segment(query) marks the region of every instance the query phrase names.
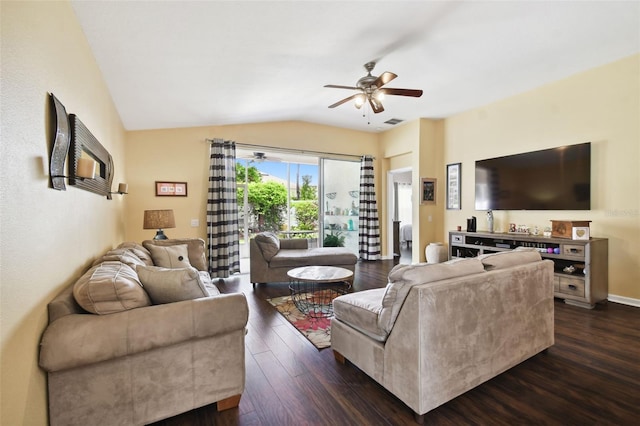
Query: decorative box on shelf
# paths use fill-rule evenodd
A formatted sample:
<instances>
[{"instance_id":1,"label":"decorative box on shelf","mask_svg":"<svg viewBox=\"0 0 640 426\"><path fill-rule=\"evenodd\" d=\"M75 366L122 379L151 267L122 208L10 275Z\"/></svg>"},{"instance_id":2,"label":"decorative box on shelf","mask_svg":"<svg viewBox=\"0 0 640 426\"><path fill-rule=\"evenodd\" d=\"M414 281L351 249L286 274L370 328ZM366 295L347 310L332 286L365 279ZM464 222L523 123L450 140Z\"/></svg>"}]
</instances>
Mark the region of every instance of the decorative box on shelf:
<instances>
[{"instance_id":1,"label":"decorative box on shelf","mask_svg":"<svg viewBox=\"0 0 640 426\"><path fill-rule=\"evenodd\" d=\"M591 221L578 221L556 220L551 220L552 224L552 237L572 239L589 239L589 225Z\"/></svg>"}]
</instances>

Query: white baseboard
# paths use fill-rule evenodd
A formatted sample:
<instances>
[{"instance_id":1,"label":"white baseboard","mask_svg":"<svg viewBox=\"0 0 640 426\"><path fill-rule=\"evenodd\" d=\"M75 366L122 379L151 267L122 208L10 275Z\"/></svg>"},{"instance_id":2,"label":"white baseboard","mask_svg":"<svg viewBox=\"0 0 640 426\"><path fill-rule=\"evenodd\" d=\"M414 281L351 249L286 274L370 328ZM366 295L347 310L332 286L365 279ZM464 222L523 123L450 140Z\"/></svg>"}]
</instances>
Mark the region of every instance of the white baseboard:
<instances>
[{"instance_id":1,"label":"white baseboard","mask_svg":"<svg viewBox=\"0 0 640 426\"><path fill-rule=\"evenodd\" d=\"M636 307L640 307L640 299L636 299L612 294L609 294L607 300L613 302L632 306Z\"/></svg>"}]
</instances>

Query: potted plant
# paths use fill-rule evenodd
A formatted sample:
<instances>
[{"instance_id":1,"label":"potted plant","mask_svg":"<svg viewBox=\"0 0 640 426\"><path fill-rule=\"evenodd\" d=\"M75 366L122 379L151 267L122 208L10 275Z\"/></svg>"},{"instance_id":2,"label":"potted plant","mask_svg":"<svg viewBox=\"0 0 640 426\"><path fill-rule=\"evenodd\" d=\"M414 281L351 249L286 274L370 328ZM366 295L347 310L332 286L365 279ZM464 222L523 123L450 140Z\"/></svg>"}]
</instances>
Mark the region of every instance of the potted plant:
<instances>
[{"instance_id":1,"label":"potted plant","mask_svg":"<svg viewBox=\"0 0 640 426\"><path fill-rule=\"evenodd\" d=\"M345 236L339 231L334 232L332 229L329 234L325 235L323 242L323 247L343 247L345 242Z\"/></svg>"}]
</instances>

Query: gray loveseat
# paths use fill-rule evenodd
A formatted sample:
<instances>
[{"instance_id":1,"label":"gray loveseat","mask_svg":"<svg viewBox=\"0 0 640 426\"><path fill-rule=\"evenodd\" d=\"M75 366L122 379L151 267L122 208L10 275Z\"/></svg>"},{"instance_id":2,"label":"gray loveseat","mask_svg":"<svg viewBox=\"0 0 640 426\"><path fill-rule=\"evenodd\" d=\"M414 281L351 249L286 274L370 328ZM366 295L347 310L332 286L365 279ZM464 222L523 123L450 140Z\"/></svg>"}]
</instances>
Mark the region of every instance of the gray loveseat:
<instances>
[{"instance_id":1,"label":"gray loveseat","mask_svg":"<svg viewBox=\"0 0 640 426\"><path fill-rule=\"evenodd\" d=\"M553 261L542 259L537 251L531 249L505 252L438 264L397 265L390 273L388 287L343 295L333 301L335 317L331 325L331 343L336 359L342 363L346 358L396 396L415 412L418 422L422 422L424 414L501 373L553 345L554 339Z\"/></svg>"},{"instance_id":2,"label":"gray loveseat","mask_svg":"<svg viewBox=\"0 0 640 426\"><path fill-rule=\"evenodd\" d=\"M40 365L48 374L49 419L51 425L143 425L216 402L218 410L237 406L245 384L245 352L244 339L248 315L247 303L244 294L220 294L206 271L203 239L186 239L182 240L144 241L144 246L133 243L124 243L95 261L90 269L49 303L49 323L41 340Z\"/></svg>"},{"instance_id":3,"label":"gray loveseat","mask_svg":"<svg viewBox=\"0 0 640 426\"><path fill-rule=\"evenodd\" d=\"M250 240L250 280L255 288L256 283L281 282L289 282L287 272L294 268L305 266L333 266L345 268L354 271L357 260L357 256L344 247L330 247L308 248L308 239L279 239L275 234L268 232L258 234Z\"/></svg>"}]
</instances>

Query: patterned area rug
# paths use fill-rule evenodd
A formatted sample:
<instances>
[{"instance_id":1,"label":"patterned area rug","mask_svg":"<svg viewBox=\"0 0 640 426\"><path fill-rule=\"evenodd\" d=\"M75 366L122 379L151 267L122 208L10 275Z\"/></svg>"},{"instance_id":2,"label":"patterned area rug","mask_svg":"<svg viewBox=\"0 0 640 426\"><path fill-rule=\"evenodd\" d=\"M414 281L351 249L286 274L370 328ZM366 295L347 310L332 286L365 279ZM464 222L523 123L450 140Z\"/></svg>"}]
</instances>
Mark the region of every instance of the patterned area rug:
<instances>
[{"instance_id":1,"label":"patterned area rug","mask_svg":"<svg viewBox=\"0 0 640 426\"><path fill-rule=\"evenodd\" d=\"M317 317L306 315L298 310L290 295L266 300L286 319L318 349L322 349L330 346L330 332L331 318ZM315 298L328 297L322 290L309 296ZM331 299L336 295L332 295Z\"/></svg>"}]
</instances>

